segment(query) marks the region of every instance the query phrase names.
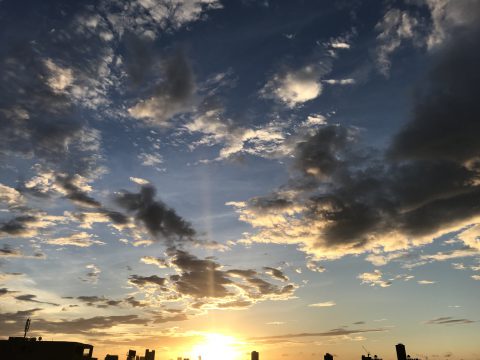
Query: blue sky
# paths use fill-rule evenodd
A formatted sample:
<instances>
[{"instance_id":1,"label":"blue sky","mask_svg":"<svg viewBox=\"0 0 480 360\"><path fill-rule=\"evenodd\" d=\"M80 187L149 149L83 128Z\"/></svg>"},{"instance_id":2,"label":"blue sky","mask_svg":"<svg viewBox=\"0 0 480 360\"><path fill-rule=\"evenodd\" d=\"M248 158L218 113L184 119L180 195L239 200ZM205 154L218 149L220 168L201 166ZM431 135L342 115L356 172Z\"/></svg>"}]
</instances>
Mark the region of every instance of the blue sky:
<instances>
[{"instance_id":1,"label":"blue sky","mask_svg":"<svg viewBox=\"0 0 480 360\"><path fill-rule=\"evenodd\" d=\"M243 359L255 348L267 359L282 357L318 357L327 351L344 358L356 358L365 347L386 358L393 357L393 344L404 341L413 357L477 359L478 307L480 264L478 107L478 18L480 3L476 0L314 1L129 0L16 2L0 0L0 258L1 336L20 334L26 317L32 317L32 336L93 342L98 358L109 352L123 353L130 347L154 347L164 357L193 356L219 341L232 351L227 357Z\"/></svg>"}]
</instances>

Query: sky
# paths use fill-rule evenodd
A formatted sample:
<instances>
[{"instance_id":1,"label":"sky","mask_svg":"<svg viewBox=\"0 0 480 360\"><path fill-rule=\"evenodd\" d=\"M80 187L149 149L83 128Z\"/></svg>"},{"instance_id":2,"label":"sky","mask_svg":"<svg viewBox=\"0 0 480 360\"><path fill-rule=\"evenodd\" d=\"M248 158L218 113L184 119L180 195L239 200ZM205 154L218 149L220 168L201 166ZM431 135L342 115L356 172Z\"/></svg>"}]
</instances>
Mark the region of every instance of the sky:
<instances>
[{"instance_id":1,"label":"sky","mask_svg":"<svg viewBox=\"0 0 480 360\"><path fill-rule=\"evenodd\" d=\"M356 359L369 352L385 359L395 359L395 344L403 342L412 358L480 360L478 343L480 283L480 70L480 0L387 0L379 1L184 0L0 1L0 6L0 337L21 336L26 318L32 319L29 337L90 343L100 360L108 353L124 356L128 349L155 349L159 359L190 358L244 360L256 349L262 359L320 359L327 351L340 359Z\"/></svg>"}]
</instances>

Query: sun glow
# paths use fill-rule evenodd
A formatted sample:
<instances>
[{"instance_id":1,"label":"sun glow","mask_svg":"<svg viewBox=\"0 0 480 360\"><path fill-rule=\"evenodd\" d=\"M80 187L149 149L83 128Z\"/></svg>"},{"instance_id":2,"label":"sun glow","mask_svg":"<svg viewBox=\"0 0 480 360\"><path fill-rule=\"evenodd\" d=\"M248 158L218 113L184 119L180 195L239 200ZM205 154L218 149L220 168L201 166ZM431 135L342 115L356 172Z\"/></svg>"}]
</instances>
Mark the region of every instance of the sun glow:
<instances>
[{"instance_id":1,"label":"sun glow","mask_svg":"<svg viewBox=\"0 0 480 360\"><path fill-rule=\"evenodd\" d=\"M202 360L238 360L241 356L240 342L234 337L218 334L209 333L204 335L205 337L204 341L194 346L191 352L191 360L197 360L200 356Z\"/></svg>"}]
</instances>

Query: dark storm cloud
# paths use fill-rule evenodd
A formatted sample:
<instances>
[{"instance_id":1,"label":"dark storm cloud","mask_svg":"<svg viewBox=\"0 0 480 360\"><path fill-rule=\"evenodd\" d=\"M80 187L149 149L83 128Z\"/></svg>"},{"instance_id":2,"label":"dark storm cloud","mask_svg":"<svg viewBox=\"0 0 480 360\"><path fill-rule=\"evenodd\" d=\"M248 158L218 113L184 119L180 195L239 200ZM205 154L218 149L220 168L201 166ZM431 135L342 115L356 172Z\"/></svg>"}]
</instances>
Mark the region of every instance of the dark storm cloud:
<instances>
[{"instance_id":1,"label":"dark storm cloud","mask_svg":"<svg viewBox=\"0 0 480 360\"><path fill-rule=\"evenodd\" d=\"M468 324L476 322L468 319L457 319L450 317L441 317L439 318L433 319L426 322L426 324L446 325Z\"/></svg>"},{"instance_id":2,"label":"dark storm cloud","mask_svg":"<svg viewBox=\"0 0 480 360\"><path fill-rule=\"evenodd\" d=\"M133 275L129 276L129 278L130 283L140 287L149 286L153 285L161 287L165 285L166 279L155 275L148 276Z\"/></svg>"},{"instance_id":3,"label":"dark storm cloud","mask_svg":"<svg viewBox=\"0 0 480 360\"><path fill-rule=\"evenodd\" d=\"M397 247L408 238L430 237L448 229L463 227L480 214L480 188L478 181L480 174L480 124L480 107L478 97L480 50L475 44L480 40L480 31L472 29L456 34L455 40L448 44L438 53L436 62L415 102L413 117L395 137L385 156L371 149L359 146L357 132L338 126L326 125L297 146L294 168L300 173L300 177L293 177L288 185L269 196L251 199L242 210L246 220L264 226L264 232L258 236L277 242L289 240L290 233L299 234L295 241L305 244L305 250L323 256L340 257L346 252L358 253L372 247L386 245L385 241L398 242ZM281 221L273 226L269 223L274 215L300 213L293 221L295 232Z\"/></svg>"},{"instance_id":4,"label":"dark storm cloud","mask_svg":"<svg viewBox=\"0 0 480 360\"><path fill-rule=\"evenodd\" d=\"M26 294L22 295L19 295L14 298L20 301L31 302L35 303L44 304L55 306L59 306L59 304L48 302L40 301L36 299L37 297L36 295L32 294Z\"/></svg>"},{"instance_id":5,"label":"dark storm cloud","mask_svg":"<svg viewBox=\"0 0 480 360\"><path fill-rule=\"evenodd\" d=\"M191 240L196 233L189 223L182 218L171 208L159 200L155 200L156 189L152 186L146 185L141 188L140 193L132 193L124 191L116 195L115 200L118 205L134 215L137 220L142 223L151 234L157 238L162 238L168 242L175 241Z\"/></svg>"}]
</instances>

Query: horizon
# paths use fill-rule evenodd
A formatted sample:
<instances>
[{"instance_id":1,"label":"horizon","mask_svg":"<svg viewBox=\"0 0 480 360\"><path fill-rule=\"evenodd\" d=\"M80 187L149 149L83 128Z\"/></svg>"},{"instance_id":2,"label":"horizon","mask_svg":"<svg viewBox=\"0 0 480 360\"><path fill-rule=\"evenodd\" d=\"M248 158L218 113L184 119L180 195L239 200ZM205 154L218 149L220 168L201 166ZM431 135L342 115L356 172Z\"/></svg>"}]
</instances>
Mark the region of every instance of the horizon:
<instances>
[{"instance_id":1,"label":"horizon","mask_svg":"<svg viewBox=\"0 0 480 360\"><path fill-rule=\"evenodd\" d=\"M404 343L413 359L480 360L478 337L480 326L480 106L480 0L326 0L59 0L0 1L0 336L1 340L21 333L27 318L32 320L29 337L93 344L99 360L109 353L123 355L130 349L155 349L157 359L194 358L204 352L203 360L241 360L256 349L262 360L322 357L326 353L352 360L369 351L390 360L394 343Z\"/></svg>"}]
</instances>

